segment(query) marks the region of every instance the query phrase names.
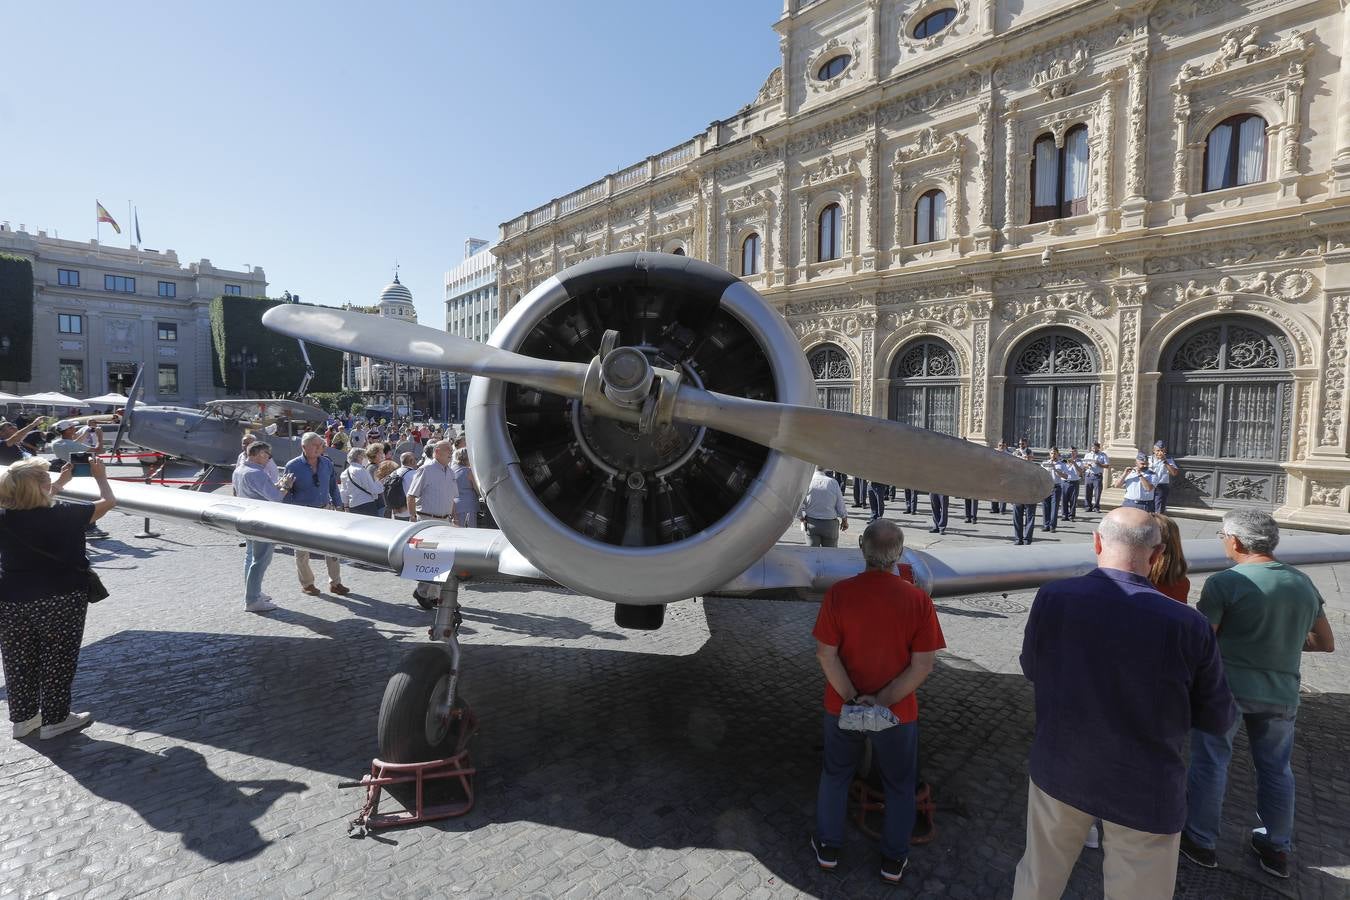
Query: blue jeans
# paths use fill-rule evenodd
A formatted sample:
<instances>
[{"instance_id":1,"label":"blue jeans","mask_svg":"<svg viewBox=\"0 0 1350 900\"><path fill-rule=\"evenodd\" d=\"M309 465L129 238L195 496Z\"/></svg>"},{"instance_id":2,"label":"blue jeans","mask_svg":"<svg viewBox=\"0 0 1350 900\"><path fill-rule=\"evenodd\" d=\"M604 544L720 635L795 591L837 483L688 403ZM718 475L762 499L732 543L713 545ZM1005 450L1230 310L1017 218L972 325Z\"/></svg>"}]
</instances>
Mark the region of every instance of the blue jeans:
<instances>
[{"instance_id":1,"label":"blue jeans","mask_svg":"<svg viewBox=\"0 0 1350 900\"><path fill-rule=\"evenodd\" d=\"M1191 757L1187 783L1188 817L1185 830L1198 845L1213 849L1219 836L1221 814L1234 738L1241 723L1245 723L1257 781L1257 812L1271 845L1286 852L1291 849L1295 796L1291 763L1297 707L1237 700L1240 715L1226 735L1215 735L1197 730L1191 730Z\"/></svg>"},{"instance_id":2,"label":"blue jeans","mask_svg":"<svg viewBox=\"0 0 1350 900\"><path fill-rule=\"evenodd\" d=\"M258 541L247 541L244 565L245 570L246 588L245 601L250 604L256 602L261 598L263 577L267 568L271 561L274 550L274 544L270 542Z\"/></svg>"},{"instance_id":3,"label":"blue jeans","mask_svg":"<svg viewBox=\"0 0 1350 900\"><path fill-rule=\"evenodd\" d=\"M881 774L886 799L881 846L882 856L895 859L907 858L915 817L915 790L917 766L917 722L897 725L883 731L866 733L839 730L837 716L825 713L823 717L824 751L823 767L818 789L816 835L820 844L837 848L843 846L848 794L863 747L864 737L871 737L873 759Z\"/></svg>"}]
</instances>

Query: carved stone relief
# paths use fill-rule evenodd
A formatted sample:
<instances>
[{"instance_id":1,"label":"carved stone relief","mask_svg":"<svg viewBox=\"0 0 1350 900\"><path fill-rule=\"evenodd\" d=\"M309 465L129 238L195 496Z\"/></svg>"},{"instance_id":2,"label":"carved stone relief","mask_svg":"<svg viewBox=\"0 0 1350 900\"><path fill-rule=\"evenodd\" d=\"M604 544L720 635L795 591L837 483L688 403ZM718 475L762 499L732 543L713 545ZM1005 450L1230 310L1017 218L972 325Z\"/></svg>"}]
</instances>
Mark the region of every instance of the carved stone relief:
<instances>
[{"instance_id":1,"label":"carved stone relief","mask_svg":"<svg viewBox=\"0 0 1350 900\"><path fill-rule=\"evenodd\" d=\"M1350 295L1342 294L1329 298L1330 310L1325 338L1327 347L1326 354L1321 419L1318 441L1320 446L1338 446L1342 444L1343 407L1345 402L1347 355L1347 332L1350 327Z\"/></svg>"},{"instance_id":2,"label":"carved stone relief","mask_svg":"<svg viewBox=\"0 0 1350 900\"><path fill-rule=\"evenodd\" d=\"M1310 492L1309 501L1310 505L1340 508L1342 504L1342 498L1345 485L1339 484L1325 484L1312 479L1310 483Z\"/></svg>"},{"instance_id":3,"label":"carved stone relief","mask_svg":"<svg viewBox=\"0 0 1350 900\"><path fill-rule=\"evenodd\" d=\"M1115 419L1117 440L1128 439L1134 430L1135 422L1136 349L1139 333L1140 308L1135 307L1121 309L1120 322L1120 366L1118 374L1119 397Z\"/></svg>"},{"instance_id":4,"label":"carved stone relief","mask_svg":"<svg viewBox=\"0 0 1350 900\"><path fill-rule=\"evenodd\" d=\"M140 346L140 321L117 318L112 318L105 321L105 343L108 350L115 353L126 354L137 352Z\"/></svg>"},{"instance_id":5,"label":"carved stone relief","mask_svg":"<svg viewBox=\"0 0 1350 900\"><path fill-rule=\"evenodd\" d=\"M1051 293L1016 299L998 300L995 305L999 317L1007 321L1014 321L1034 313L1046 311L1050 312L1067 311L1079 312L1098 319L1109 318L1115 311L1115 301L1099 288L1086 290Z\"/></svg>"}]
</instances>

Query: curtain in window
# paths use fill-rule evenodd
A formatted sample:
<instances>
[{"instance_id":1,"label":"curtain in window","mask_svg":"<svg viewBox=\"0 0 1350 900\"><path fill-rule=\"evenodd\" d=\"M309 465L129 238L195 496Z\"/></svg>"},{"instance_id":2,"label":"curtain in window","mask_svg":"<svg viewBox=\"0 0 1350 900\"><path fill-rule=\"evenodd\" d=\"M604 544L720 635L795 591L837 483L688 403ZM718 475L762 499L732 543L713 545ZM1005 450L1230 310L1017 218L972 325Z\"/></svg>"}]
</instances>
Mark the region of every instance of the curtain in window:
<instances>
[{"instance_id":1,"label":"curtain in window","mask_svg":"<svg viewBox=\"0 0 1350 900\"><path fill-rule=\"evenodd\" d=\"M915 427L924 427L923 414L923 389L915 387L903 387L896 389L892 406L892 418L901 423Z\"/></svg>"},{"instance_id":2,"label":"curtain in window","mask_svg":"<svg viewBox=\"0 0 1350 900\"><path fill-rule=\"evenodd\" d=\"M1086 128L1078 128L1069 134L1065 149L1065 164L1066 170L1065 179L1064 202L1070 204L1076 201L1086 201L1088 185L1089 148Z\"/></svg>"},{"instance_id":3,"label":"curtain in window","mask_svg":"<svg viewBox=\"0 0 1350 900\"><path fill-rule=\"evenodd\" d=\"M827 398L826 408L836 411L853 412L852 393L852 387L832 387L827 389Z\"/></svg>"},{"instance_id":4,"label":"curtain in window","mask_svg":"<svg viewBox=\"0 0 1350 900\"><path fill-rule=\"evenodd\" d=\"M823 261L837 258L839 242L838 230L840 214L839 207L833 204L824 209L819 218L819 239L818 258Z\"/></svg>"},{"instance_id":5,"label":"curtain in window","mask_svg":"<svg viewBox=\"0 0 1350 900\"><path fill-rule=\"evenodd\" d=\"M1223 124L1216 127L1211 131L1208 139L1206 177L1206 190L1213 190L1230 186L1226 184L1227 168L1231 138L1232 125Z\"/></svg>"},{"instance_id":6,"label":"curtain in window","mask_svg":"<svg viewBox=\"0 0 1350 900\"><path fill-rule=\"evenodd\" d=\"M1251 117L1242 122L1238 130L1238 152L1237 185L1248 184L1263 181L1265 176L1265 121L1258 117Z\"/></svg>"},{"instance_id":7,"label":"curtain in window","mask_svg":"<svg viewBox=\"0 0 1350 900\"><path fill-rule=\"evenodd\" d=\"M931 240L945 240L947 236L947 206L945 193L938 191L932 195L933 222Z\"/></svg>"},{"instance_id":8,"label":"curtain in window","mask_svg":"<svg viewBox=\"0 0 1350 900\"><path fill-rule=\"evenodd\" d=\"M1225 458L1272 461L1277 459L1278 453L1277 443L1278 413L1277 385L1269 383L1225 384L1224 422L1222 450Z\"/></svg>"},{"instance_id":9,"label":"curtain in window","mask_svg":"<svg viewBox=\"0 0 1350 900\"><path fill-rule=\"evenodd\" d=\"M949 435L958 435L957 410L957 386L936 386L927 388L927 418L926 427L934 431Z\"/></svg>"},{"instance_id":10,"label":"curtain in window","mask_svg":"<svg viewBox=\"0 0 1350 900\"><path fill-rule=\"evenodd\" d=\"M1040 207L1052 207L1058 204L1057 185L1059 176L1058 167L1058 151L1052 138L1037 140L1035 147L1035 166L1034 205Z\"/></svg>"},{"instance_id":11,"label":"curtain in window","mask_svg":"<svg viewBox=\"0 0 1350 900\"><path fill-rule=\"evenodd\" d=\"M1055 425L1053 439L1058 446L1065 450L1072 446L1082 448L1087 447L1092 387L1087 385L1059 386L1056 393Z\"/></svg>"},{"instance_id":12,"label":"curtain in window","mask_svg":"<svg viewBox=\"0 0 1350 900\"><path fill-rule=\"evenodd\" d=\"M934 239L932 232L932 219L933 195L925 194L919 198L916 208L916 227L915 244L921 244L926 243Z\"/></svg>"},{"instance_id":13,"label":"curtain in window","mask_svg":"<svg viewBox=\"0 0 1350 900\"><path fill-rule=\"evenodd\" d=\"M1050 386L1020 386L1013 389L1013 412L1012 433L1008 436L1013 442L1025 436L1032 447L1047 447L1050 441L1048 413Z\"/></svg>"}]
</instances>

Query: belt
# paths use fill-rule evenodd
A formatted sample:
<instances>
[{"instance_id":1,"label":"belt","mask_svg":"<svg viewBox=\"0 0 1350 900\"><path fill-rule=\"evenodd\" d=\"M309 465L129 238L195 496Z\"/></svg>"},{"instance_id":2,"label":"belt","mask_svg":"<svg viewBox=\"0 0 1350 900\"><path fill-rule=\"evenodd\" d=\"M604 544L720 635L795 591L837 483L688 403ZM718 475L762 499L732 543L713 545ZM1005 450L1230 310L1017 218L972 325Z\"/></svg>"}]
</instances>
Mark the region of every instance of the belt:
<instances>
[{"instance_id":1,"label":"belt","mask_svg":"<svg viewBox=\"0 0 1350 900\"><path fill-rule=\"evenodd\" d=\"M428 518L442 520L448 520L451 518L450 514L438 515L419 512L418 514L419 518Z\"/></svg>"}]
</instances>

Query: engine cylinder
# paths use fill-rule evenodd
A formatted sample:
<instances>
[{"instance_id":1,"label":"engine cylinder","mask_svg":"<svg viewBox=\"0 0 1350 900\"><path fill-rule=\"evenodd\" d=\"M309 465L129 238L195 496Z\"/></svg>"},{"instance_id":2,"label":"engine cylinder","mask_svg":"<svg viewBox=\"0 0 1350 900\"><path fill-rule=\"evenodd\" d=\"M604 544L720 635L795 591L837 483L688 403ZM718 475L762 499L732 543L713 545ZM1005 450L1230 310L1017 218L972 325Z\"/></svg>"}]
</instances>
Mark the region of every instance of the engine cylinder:
<instances>
[{"instance_id":1,"label":"engine cylinder","mask_svg":"<svg viewBox=\"0 0 1350 900\"><path fill-rule=\"evenodd\" d=\"M495 519L514 545L552 578L583 593L626 604L661 603L697 595L740 574L768 550L792 521L811 471L811 465L731 435L678 422L644 431L639 425L592 415L578 401L477 377L470 390L466 421L473 463ZM802 405L814 405L815 387L798 343L782 318L754 290L719 268L687 257L628 253L588 261L551 277L521 300L500 323L489 343L532 357L587 363L598 355L605 331L619 331L617 346L631 356L623 373L641 372L640 352L652 367L677 371L686 382L731 395Z\"/></svg>"}]
</instances>

